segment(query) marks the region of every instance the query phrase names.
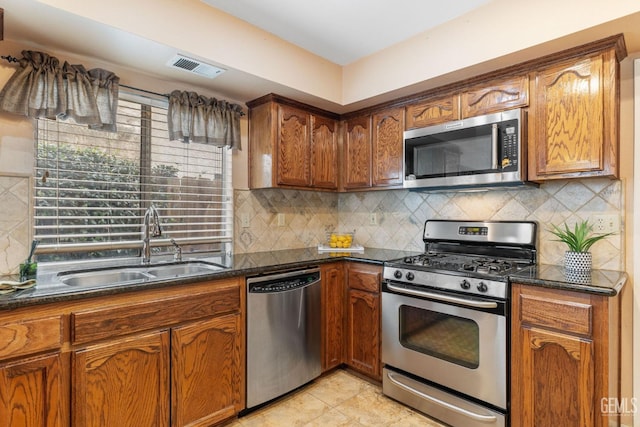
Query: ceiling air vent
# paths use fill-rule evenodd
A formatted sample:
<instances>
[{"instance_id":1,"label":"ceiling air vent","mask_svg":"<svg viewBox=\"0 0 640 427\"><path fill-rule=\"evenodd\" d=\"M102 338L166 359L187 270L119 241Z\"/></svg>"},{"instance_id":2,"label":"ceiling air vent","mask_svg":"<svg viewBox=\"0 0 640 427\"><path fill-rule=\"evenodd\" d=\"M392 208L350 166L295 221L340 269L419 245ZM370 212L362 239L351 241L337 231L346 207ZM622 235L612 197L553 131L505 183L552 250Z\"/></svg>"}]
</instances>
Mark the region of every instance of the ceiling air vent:
<instances>
[{"instance_id":1,"label":"ceiling air vent","mask_svg":"<svg viewBox=\"0 0 640 427\"><path fill-rule=\"evenodd\" d=\"M177 54L167 63L168 66L180 69L209 78L214 78L222 74L225 70L203 62Z\"/></svg>"}]
</instances>

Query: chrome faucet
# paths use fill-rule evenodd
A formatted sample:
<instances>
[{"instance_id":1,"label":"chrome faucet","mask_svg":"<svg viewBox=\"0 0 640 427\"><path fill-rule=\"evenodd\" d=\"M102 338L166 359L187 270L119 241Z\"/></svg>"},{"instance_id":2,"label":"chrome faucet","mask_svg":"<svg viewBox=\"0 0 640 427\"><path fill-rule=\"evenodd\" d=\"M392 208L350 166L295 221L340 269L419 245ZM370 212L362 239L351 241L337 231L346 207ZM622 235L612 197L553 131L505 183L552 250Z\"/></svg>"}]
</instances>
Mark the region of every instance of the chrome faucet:
<instances>
[{"instance_id":1,"label":"chrome faucet","mask_svg":"<svg viewBox=\"0 0 640 427\"><path fill-rule=\"evenodd\" d=\"M154 205L150 205L145 212L142 231L143 237L142 262L143 264L147 264L150 262L151 256L150 237L159 237L162 233L158 213Z\"/></svg>"}]
</instances>

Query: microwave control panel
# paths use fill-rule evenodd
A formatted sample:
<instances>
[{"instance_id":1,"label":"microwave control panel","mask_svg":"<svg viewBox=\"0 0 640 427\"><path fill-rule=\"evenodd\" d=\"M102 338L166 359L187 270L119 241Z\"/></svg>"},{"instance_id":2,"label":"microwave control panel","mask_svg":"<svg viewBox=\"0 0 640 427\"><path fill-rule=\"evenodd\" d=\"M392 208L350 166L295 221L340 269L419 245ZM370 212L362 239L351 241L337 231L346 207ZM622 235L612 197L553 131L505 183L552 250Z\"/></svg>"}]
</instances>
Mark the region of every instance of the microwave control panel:
<instances>
[{"instance_id":1,"label":"microwave control panel","mask_svg":"<svg viewBox=\"0 0 640 427\"><path fill-rule=\"evenodd\" d=\"M501 166L503 171L514 171L518 169L519 153L519 138L517 126L516 122L504 122L500 129L502 154Z\"/></svg>"}]
</instances>

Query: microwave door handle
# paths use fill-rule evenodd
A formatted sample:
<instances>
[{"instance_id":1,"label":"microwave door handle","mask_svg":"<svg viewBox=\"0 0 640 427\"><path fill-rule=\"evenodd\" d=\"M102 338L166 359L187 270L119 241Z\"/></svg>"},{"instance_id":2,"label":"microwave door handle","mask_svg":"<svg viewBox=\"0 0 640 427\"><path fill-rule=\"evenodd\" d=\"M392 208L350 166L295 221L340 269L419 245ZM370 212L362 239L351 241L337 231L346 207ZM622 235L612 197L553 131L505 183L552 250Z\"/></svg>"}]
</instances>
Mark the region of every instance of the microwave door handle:
<instances>
[{"instance_id":1,"label":"microwave door handle","mask_svg":"<svg viewBox=\"0 0 640 427\"><path fill-rule=\"evenodd\" d=\"M496 123L492 124L492 134L491 138L492 146L492 169L497 171L498 167L498 125L499 124Z\"/></svg>"}]
</instances>

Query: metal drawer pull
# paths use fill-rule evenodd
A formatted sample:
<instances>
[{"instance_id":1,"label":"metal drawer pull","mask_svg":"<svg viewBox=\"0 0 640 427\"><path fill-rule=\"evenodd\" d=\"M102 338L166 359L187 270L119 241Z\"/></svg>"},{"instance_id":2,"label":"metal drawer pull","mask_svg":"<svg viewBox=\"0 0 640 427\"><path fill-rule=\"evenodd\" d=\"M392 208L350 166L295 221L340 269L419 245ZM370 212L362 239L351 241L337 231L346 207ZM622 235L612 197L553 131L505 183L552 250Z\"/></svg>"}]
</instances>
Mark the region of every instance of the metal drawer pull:
<instances>
[{"instance_id":1,"label":"metal drawer pull","mask_svg":"<svg viewBox=\"0 0 640 427\"><path fill-rule=\"evenodd\" d=\"M430 401L435 404L439 405L467 417L483 423L494 423L497 421L497 417L493 415L484 415L475 413L447 402L441 400L417 390L410 386L403 383L399 380L395 378L393 373L387 372L387 376L393 383L401 388L422 398Z\"/></svg>"},{"instance_id":2,"label":"metal drawer pull","mask_svg":"<svg viewBox=\"0 0 640 427\"><path fill-rule=\"evenodd\" d=\"M438 294L424 291L420 291L398 287L387 283L387 287L391 290L400 293L429 298L445 302L450 302L477 308L495 308L499 306L496 302L486 301L480 301L470 300L453 296Z\"/></svg>"}]
</instances>

